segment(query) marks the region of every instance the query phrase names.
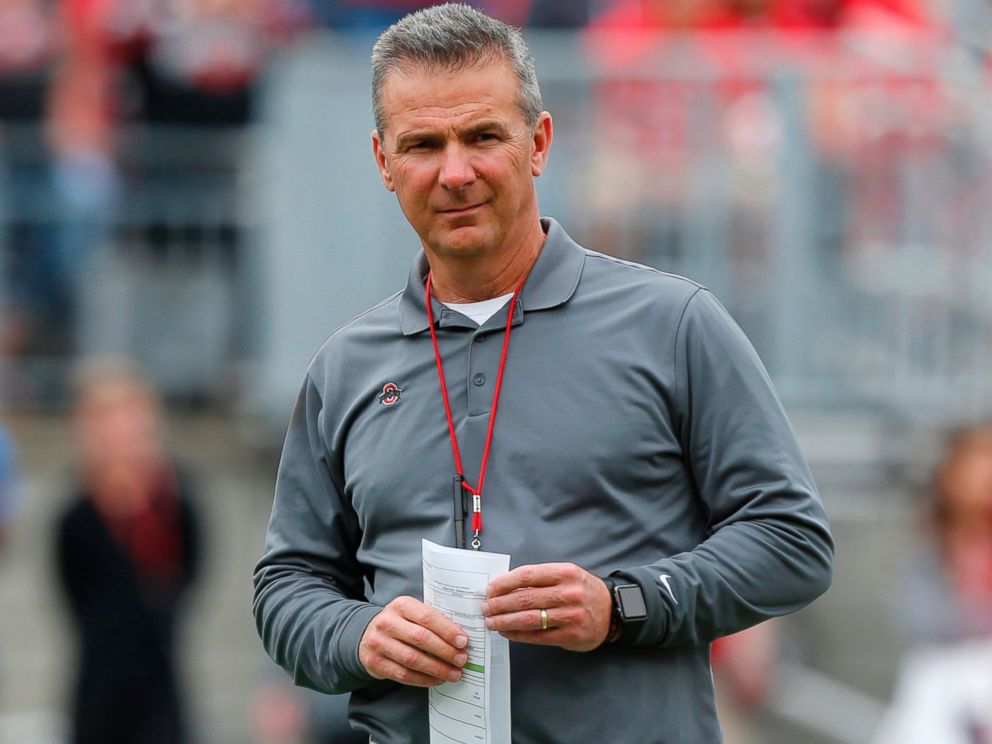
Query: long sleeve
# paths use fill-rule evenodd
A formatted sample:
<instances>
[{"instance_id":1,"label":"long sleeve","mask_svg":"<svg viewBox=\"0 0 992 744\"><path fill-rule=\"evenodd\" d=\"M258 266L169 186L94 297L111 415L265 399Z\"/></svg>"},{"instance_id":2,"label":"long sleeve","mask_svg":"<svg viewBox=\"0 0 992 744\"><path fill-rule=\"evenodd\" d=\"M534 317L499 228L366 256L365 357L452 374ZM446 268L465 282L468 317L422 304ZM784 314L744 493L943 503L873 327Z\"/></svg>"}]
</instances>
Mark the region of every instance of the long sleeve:
<instances>
[{"instance_id":1,"label":"long sleeve","mask_svg":"<svg viewBox=\"0 0 992 744\"><path fill-rule=\"evenodd\" d=\"M366 627L379 609L364 600L363 572L355 557L361 531L319 427L324 402L309 375L301 389L288 430L277 478L273 508L266 537L265 552L255 570L254 617L265 649L278 664L288 670L297 684L330 693L346 692L367 685L372 679L358 659L358 645Z\"/></svg>"},{"instance_id":2,"label":"long sleeve","mask_svg":"<svg viewBox=\"0 0 992 744\"><path fill-rule=\"evenodd\" d=\"M626 643L671 645L705 643L769 618L798 610L828 589L832 575L833 543L815 483L764 368L742 331L708 290L699 290L687 301L675 343L676 408L675 422L688 469L709 523L708 537L695 549L616 573L641 585L648 605L648 620L624 639Z\"/></svg>"}]
</instances>

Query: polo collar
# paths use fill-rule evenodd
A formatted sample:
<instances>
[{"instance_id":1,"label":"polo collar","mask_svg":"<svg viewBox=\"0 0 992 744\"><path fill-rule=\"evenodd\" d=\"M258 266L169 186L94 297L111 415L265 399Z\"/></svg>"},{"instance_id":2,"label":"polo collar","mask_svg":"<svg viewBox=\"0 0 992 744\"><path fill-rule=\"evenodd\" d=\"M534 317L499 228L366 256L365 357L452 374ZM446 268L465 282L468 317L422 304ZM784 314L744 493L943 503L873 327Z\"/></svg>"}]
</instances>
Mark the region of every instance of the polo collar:
<instances>
[{"instance_id":1,"label":"polo collar","mask_svg":"<svg viewBox=\"0 0 992 744\"><path fill-rule=\"evenodd\" d=\"M544 310L558 306L568 301L574 293L581 275L585 257L585 250L570 238L558 222L550 218L542 218L541 223L547 237L525 283L519 299L517 312ZM413 335L427 330L428 322L425 307L426 292L425 283L430 266L422 249L416 257L410 271L407 285L401 296L399 305L400 327L403 335ZM440 318L444 305L432 297L432 308L435 318Z\"/></svg>"}]
</instances>

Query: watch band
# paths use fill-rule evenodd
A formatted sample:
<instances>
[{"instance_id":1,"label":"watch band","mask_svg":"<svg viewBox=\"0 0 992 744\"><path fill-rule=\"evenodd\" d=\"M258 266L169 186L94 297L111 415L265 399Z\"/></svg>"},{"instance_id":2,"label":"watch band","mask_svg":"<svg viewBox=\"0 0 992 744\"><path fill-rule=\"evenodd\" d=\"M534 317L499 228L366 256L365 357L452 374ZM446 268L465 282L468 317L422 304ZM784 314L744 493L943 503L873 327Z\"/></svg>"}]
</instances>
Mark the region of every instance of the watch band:
<instances>
[{"instance_id":1,"label":"watch band","mask_svg":"<svg viewBox=\"0 0 992 744\"><path fill-rule=\"evenodd\" d=\"M609 593L611 604L611 610L609 630L605 639L602 645L609 645L614 643L622 637L623 631L623 621L615 591L617 585L615 580L609 577L601 577L605 584Z\"/></svg>"},{"instance_id":2,"label":"watch band","mask_svg":"<svg viewBox=\"0 0 992 744\"><path fill-rule=\"evenodd\" d=\"M626 624L644 622L646 615L642 590L639 585L628 582L620 584L613 577L602 577L610 594L611 602L611 614L609 630L603 645L613 644L622 639ZM626 611L625 603L621 596L623 592L628 592L627 603L636 598L634 605L641 605L632 612ZM629 593L637 593L632 598Z\"/></svg>"}]
</instances>

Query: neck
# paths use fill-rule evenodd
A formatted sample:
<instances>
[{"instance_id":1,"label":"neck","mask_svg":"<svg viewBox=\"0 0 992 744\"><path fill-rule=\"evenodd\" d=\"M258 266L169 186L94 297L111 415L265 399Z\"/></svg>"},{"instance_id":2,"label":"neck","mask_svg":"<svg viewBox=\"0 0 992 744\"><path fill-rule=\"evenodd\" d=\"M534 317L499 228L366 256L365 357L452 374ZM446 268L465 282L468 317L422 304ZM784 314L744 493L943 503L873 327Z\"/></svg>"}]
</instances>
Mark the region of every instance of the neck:
<instances>
[{"instance_id":1,"label":"neck","mask_svg":"<svg viewBox=\"0 0 992 744\"><path fill-rule=\"evenodd\" d=\"M496 260L488 257L484 260L468 260L460 261L428 254L432 277L431 284L433 296L442 302L464 303L481 301L514 292L526 277L540 253L545 237L539 221L535 221L532 228L514 250Z\"/></svg>"}]
</instances>

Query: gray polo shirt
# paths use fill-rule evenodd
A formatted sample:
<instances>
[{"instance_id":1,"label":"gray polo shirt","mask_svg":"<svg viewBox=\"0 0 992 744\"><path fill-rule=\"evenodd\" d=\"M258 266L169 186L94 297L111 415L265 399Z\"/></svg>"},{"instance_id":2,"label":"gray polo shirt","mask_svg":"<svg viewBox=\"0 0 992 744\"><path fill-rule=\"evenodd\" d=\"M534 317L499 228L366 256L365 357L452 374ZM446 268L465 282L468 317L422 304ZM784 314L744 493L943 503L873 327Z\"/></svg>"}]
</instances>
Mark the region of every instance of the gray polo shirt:
<instances>
[{"instance_id":1,"label":"gray polo shirt","mask_svg":"<svg viewBox=\"0 0 992 744\"><path fill-rule=\"evenodd\" d=\"M512 565L569 560L599 575L617 574L643 587L649 618L618 644L583 654L537 645L511 644L513 744L583 744L590 742L709 744L720 741L709 664L709 641L768 618L797 610L825 591L831 579L833 545L815 484L763 366L740 329L709 292L691 281L583 249L553 220L543 220L548 237L518 302L484 492L484 549L511 554ZM255 571L255 618L266 650L302 685L328 692L352 691L351 722L384 744L429 742L426 691L372 679L357 659L360 636L377 610L399 595L422 596L420 539L453 544L452 455L424 307L427 264L422 253L414 262L407 288L335 331L311 362L287 433L264 554ZM474 483L483 449L506 316L500 311L481 326L437 302L433 309L466 476Z\"/></svg>"}]
</instances>

